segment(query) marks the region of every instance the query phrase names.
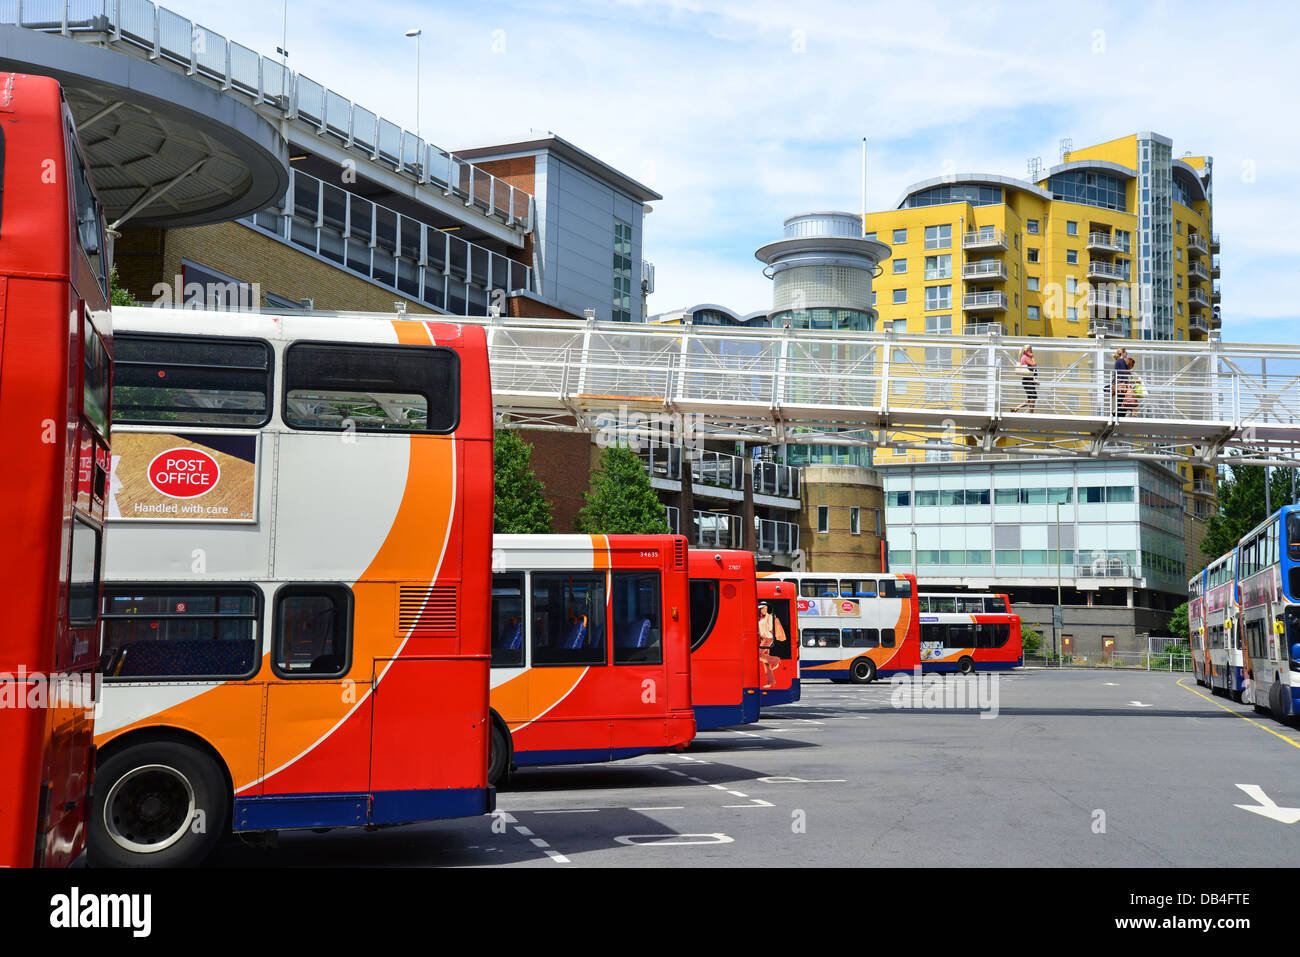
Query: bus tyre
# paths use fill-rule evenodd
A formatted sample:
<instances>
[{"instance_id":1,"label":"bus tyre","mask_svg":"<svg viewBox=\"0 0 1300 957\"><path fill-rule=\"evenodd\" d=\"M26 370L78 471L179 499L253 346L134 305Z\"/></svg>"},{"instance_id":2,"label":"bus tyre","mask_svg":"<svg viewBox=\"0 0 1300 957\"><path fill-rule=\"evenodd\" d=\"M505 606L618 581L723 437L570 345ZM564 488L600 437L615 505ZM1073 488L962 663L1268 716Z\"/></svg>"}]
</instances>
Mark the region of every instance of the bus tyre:
<instances>
[{"instance_id":1,"label":"bus tyre","mask_svg":"<svg viewBox=\"0 0 1300 957\"><path fill-rule=\"evenodd\" d=\"M92 811L87 834L87 858L92 866L135 867L169 867L198 865L209 855L225 831L230 807L230 792L223 773L212 758L195 748L178 742L158 741L129 747L106 758L97 765Z\"/></svg>"},{"instance_id":2,"label":"bus tyre","mask_svg":"<svg viewBox=\"0 0 1300 957\"><path fill-rule=\"evenodd\" d=\"M874 662L867 658L859 658L852 663L850 670L850 682L857 684L864 684L872 682L876 675L876 668Z\"/></svg>"},{"instance_id":3,"label":"bus tyre","mask_svg":"<svg viewBox=\"0 0 1300 957\"><path fill-rule=\"evenodd\" d=\"M498 787L503 786L507 778L511 757L511 750L509 733L494 713L490 721L490 745L488 771L488 782L491 786Z\"/></svg>"},{"instance_id":4,"label":"bus tyre","mask_svg":"<svg viewBox=\"0 0 1300 957\"><path fill-rule=\"evenodd\" d=\"M968 656L963 656L959 661L957 667L958 673L962 675L972 675L975 671L975 664L972 658Z\"/></svg>"},{"instance_id":5,"label":"bus tyre","mask_svg":"<svg viewBox=\"0 0 1300 957\"><path fill-rule=\"evenodd\" d=\"M1280 676L1275 676L1274 681L1269 694L1269 707L1272 717L1277 721L1281 723L1285 722L1286 714L1284 706L1283 693L1284 687L1280 680Z\"/></svg>"}]
</instances>

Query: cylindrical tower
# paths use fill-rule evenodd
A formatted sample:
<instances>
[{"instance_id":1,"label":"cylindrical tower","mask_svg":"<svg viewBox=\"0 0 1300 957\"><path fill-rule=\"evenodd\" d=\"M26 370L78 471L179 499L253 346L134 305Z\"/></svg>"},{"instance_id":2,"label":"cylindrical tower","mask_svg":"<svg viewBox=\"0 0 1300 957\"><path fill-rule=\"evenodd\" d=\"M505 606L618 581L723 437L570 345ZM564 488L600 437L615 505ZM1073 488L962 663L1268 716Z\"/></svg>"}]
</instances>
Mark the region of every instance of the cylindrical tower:
<instances>
[{"instance_id":1,"label":"cylindrical tower","mask_svg":"<svg viewBox=\"0 0 1300 957\"><path fill-rule=\"evenodd\" d=\"M784 224L784 238L760 247L754 255L765 264L764 272L774 283L771 322L774 327L825 329L845 331L874 331L877 314L872 305L872 280L880 261L893 254L889 245L862 237L862 219L856 214L840 212L812 212L789 217Z\"/></svg>"}]
</instances>

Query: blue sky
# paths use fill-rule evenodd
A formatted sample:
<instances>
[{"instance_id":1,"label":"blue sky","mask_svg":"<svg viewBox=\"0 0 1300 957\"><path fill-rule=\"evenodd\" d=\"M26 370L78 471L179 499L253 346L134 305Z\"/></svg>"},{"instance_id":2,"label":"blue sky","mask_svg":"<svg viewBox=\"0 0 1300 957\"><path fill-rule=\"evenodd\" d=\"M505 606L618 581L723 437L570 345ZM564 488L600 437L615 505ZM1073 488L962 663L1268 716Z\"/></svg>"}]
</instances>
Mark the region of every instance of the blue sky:
<instances>
[{"instance_id":1,"label":"blue sky","mask_svg":"<svg viewBox=\"0 0 1300 957\"><path fill-rule=\"evenodd\" d=\"M906 184L947 172L988 172L1024 178L1029 156L1054 165L1064 136L1080 147L1149 129L1173 138L1175 152L1215 157L1215 231L1220 233L1225 340L1293 343L1300 310L1293 293L1300 276L1300 124L1296 124L1297 7L1288 4L1124 3L891 3L662 0L460 3L289 1L288 42L290 66L410 129L415 123L415 41L402 36L408 28L423 28L420 127L427 139L454 150L552 130L665 195L645 222L645 256L657 265L651 313L711 300L744 312L770 305L770 286L752 252L778 236L785 216L814 209L861 210L861 138L868 136L868 209L890 208ZM221 5L174 0L164 5L267 55L281 42L281 4L258 0L226 0Z\"/></svg>"}]
</instances>

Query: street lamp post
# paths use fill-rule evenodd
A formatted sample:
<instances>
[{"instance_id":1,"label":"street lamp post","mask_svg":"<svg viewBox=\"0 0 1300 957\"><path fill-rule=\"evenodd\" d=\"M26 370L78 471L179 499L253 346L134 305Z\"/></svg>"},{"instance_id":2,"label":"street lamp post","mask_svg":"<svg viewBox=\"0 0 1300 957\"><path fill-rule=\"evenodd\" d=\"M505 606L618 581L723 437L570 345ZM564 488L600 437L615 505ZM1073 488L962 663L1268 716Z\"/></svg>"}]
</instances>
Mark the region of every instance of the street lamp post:
<instances>
[{"instance_id":1,"label":"street lamp post","mask_svg":"<svg viewBox=\"0 0 1300 957\"><path fill-rule=\"evenodd\" d=\"M422 30L417 28L406 31L405 36L409 38L414 37L417 42L417 70L416 93L416 113L417 139L422 139L420 131L420 47L420 38L422 34Z\"/></svg>"},{"instance_id":2,"label":"street lamp post","mask_svg":"<svg viewBox=\"0 0 1300 957\"><path fill-rule=\"evenodd\" d=\"M1063 612L1061 596L1061 553L1060 518L1061 503L1059 499L1056 505L1056 522L1057 580L1057 607L1053 617L1054 652L1058 645L1058 628L1057 624L1058 618L1063 624Z\"/></svg>"}]
</instances>

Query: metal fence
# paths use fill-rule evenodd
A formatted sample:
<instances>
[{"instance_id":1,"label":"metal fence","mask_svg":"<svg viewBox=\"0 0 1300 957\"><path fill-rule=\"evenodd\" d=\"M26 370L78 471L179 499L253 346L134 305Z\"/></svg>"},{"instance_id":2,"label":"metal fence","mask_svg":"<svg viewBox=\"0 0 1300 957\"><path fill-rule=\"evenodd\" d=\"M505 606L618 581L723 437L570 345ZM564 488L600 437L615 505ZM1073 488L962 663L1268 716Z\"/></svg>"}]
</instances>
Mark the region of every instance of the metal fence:
<instances>
[{"instance_id":1,"label":"metal fence","mask_svg":"<svg viewBox=\"0 0 1300 957\"><path fill-rule=\"evenodd\" d=\"M1193 670L1191 655L1167 654L1156 652L1115 652L1110 654L1085 655L1025 656L1024 665L1051 668L1085 668L1119 670L1136 670L1175 673L1189 673Z\"/></svg>"}]
</instances>

